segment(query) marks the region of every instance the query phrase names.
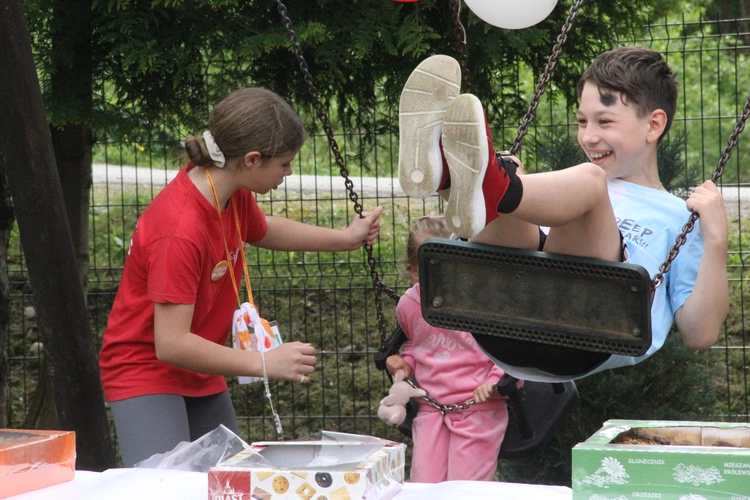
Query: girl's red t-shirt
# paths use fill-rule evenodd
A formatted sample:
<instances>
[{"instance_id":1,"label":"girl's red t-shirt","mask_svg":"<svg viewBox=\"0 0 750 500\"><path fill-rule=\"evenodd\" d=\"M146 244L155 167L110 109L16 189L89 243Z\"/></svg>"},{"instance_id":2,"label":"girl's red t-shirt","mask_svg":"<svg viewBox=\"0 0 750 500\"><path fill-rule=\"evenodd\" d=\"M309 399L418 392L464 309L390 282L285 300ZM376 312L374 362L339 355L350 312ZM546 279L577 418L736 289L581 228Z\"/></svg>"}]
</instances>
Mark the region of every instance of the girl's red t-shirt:
<instances>
[{"instance_id":1,"label":"girl's red t-shirt","mask_svg":"<svg viewBox=\"0 0 750 500\"><path fill-rule=\"evenodd\" d=\"M222 229L216 209L193 184L186 173L193 166L189 163L178 174L154 199L141 216L135 227L126 259L122 278L103 338L99 359L101 378L106 399L112 401L152 394L173 394L196 397L219 393L228 389L224 376L204 374L180 368L156 359L154 340L154 303L194 304L191 332L218 344L226 345L237 300L226 263L227 259ZM242 189L233 194L232 199L236 205L243 242L253 243L263 238L267 231L266 219L250 190ZM223 233L226 237L238 287L243 275L240 243L231 205L222 212Z\"/></svg>"}]
</instances>

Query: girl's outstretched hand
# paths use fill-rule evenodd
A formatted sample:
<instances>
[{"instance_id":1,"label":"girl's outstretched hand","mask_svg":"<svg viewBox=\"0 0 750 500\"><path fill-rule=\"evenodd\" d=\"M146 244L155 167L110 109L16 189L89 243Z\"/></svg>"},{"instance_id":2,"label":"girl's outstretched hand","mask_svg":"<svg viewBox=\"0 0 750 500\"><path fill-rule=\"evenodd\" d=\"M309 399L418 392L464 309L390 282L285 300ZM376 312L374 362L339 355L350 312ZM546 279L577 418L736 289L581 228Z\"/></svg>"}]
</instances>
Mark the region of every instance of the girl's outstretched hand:
<instances>
[{"instance_id":1,"label":"girl's outstretched hand","mask_svg":"<svg viewBox=\"0 0 750 500\"><path fill-rule=\"evenodd\" d=\"M316 362L315 349L311 344L299 342L292 342L283 344L276 348L269 351L265 352L267 374L270 379L274 379L304 383L308 383L310 379L309 375L314 371Z\"/></svg>"},{"instance_id":2,"label":"girl's outstretched hand","mask_svg":"<svg viewBox=\"0 0 750 500\"><path fill-rule=\"evenodd\" d=\"M352 246L351 250L355 250L361 247L363 243L373 244L378 236L380 225L380 218L382 211L382 206L378 206L372 212L362 212L362 217L356 216L346 230L351 235L352 241Z\"/></svg>"},{"instance_id":3,"label":"girl's outstretched hand","mask_svg":"<svg viewBox=\"0 0 750 500\"><path fill-rule=\"evenodd\" d=\"M495 389L496 384L489 382L480 386L475 389L473 395L473 399L475 403L480 404L485 402L491 399L495 399L499 397Z\"/></svg>"}]
</instances>

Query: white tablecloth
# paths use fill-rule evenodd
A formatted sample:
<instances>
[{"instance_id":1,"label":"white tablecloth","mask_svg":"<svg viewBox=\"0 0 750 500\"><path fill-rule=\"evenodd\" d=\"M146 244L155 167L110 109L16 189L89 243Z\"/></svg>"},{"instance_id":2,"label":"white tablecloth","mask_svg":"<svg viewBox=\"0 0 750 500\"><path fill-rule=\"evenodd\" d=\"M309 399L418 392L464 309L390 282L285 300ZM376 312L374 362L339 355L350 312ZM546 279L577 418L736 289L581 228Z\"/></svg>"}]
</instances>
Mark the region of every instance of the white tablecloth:
<instances>
[{"instance_id":1,"label":"white tablecloth","mask_svg":"<svg viewBox=\"0 0 750 500\"><path fill-rule=\"evenodd\" d=\"M172 500L207 500L207 474L166 470L138 469L112 469L101 473L77 471L73 481L10 497L11 500ZM393 500L460 500L464 499L481 500L572 500L572 492L568 487L491 482L452 481L436 484L406 483L402 491L395 496Z\"/></svg>"}]
</instances>

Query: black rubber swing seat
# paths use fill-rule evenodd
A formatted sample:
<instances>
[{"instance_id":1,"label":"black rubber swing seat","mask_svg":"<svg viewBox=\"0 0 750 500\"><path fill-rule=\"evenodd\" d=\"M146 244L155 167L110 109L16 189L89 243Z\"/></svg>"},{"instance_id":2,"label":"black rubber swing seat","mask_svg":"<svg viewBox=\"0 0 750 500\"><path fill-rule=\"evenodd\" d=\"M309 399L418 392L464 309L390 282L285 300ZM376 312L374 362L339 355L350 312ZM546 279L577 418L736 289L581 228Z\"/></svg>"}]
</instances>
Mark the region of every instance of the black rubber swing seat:
<instances>
[{"instance_id":1,"label":"black rubber swing seat","mask_svg":"<svg viewBox=\"0 0 750 500\"><path fill-rule=\"evenodd\" d=\"M430 237L418 248L422 311L425 321L437 327L467 331L484 338L494 337L576 351L637 356L644 355L651 345L651 307L654 285L648 272L638 265L471 243ZM481 346L491 355L502 358L503 352L492 352L493 344Z\"/></svg>"}]
</instances>

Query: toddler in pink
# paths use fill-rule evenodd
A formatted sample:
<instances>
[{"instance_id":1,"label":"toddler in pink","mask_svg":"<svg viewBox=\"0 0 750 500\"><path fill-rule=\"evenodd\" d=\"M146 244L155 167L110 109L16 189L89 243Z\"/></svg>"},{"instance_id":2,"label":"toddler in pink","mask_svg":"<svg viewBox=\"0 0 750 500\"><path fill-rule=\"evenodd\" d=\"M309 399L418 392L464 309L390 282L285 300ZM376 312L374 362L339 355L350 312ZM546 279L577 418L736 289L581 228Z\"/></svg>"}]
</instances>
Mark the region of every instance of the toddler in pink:
<instances>
[{"instance_id":1,"label":"toddler in pink","mask_svg":"<svg viewBox=\"0 0 750 500\"><path fill-rule=\"evenodd\" d=\"M408 259L406 267L414 284L401 298L396 309L397 319L407 338L400 355L390 356L386 363L390 373L395 374L398 369L403 369L407 377L412 374L420 387L441 404L459 404L473 399L475 403L466 409L448 412L444 415L421 399L419 410L412 423L413 451L410 476L412 482L435 483L450 480L491 480L497 467L497 458L508 423L506 399L498 396L494 387L504 373L485 355L469 332L448 330L431 326L422 318L418 277L417 248L428 237L450 237L443 217L424 217L415 224L410 234L407 249Z\"/></svg>"}]
</instances>

